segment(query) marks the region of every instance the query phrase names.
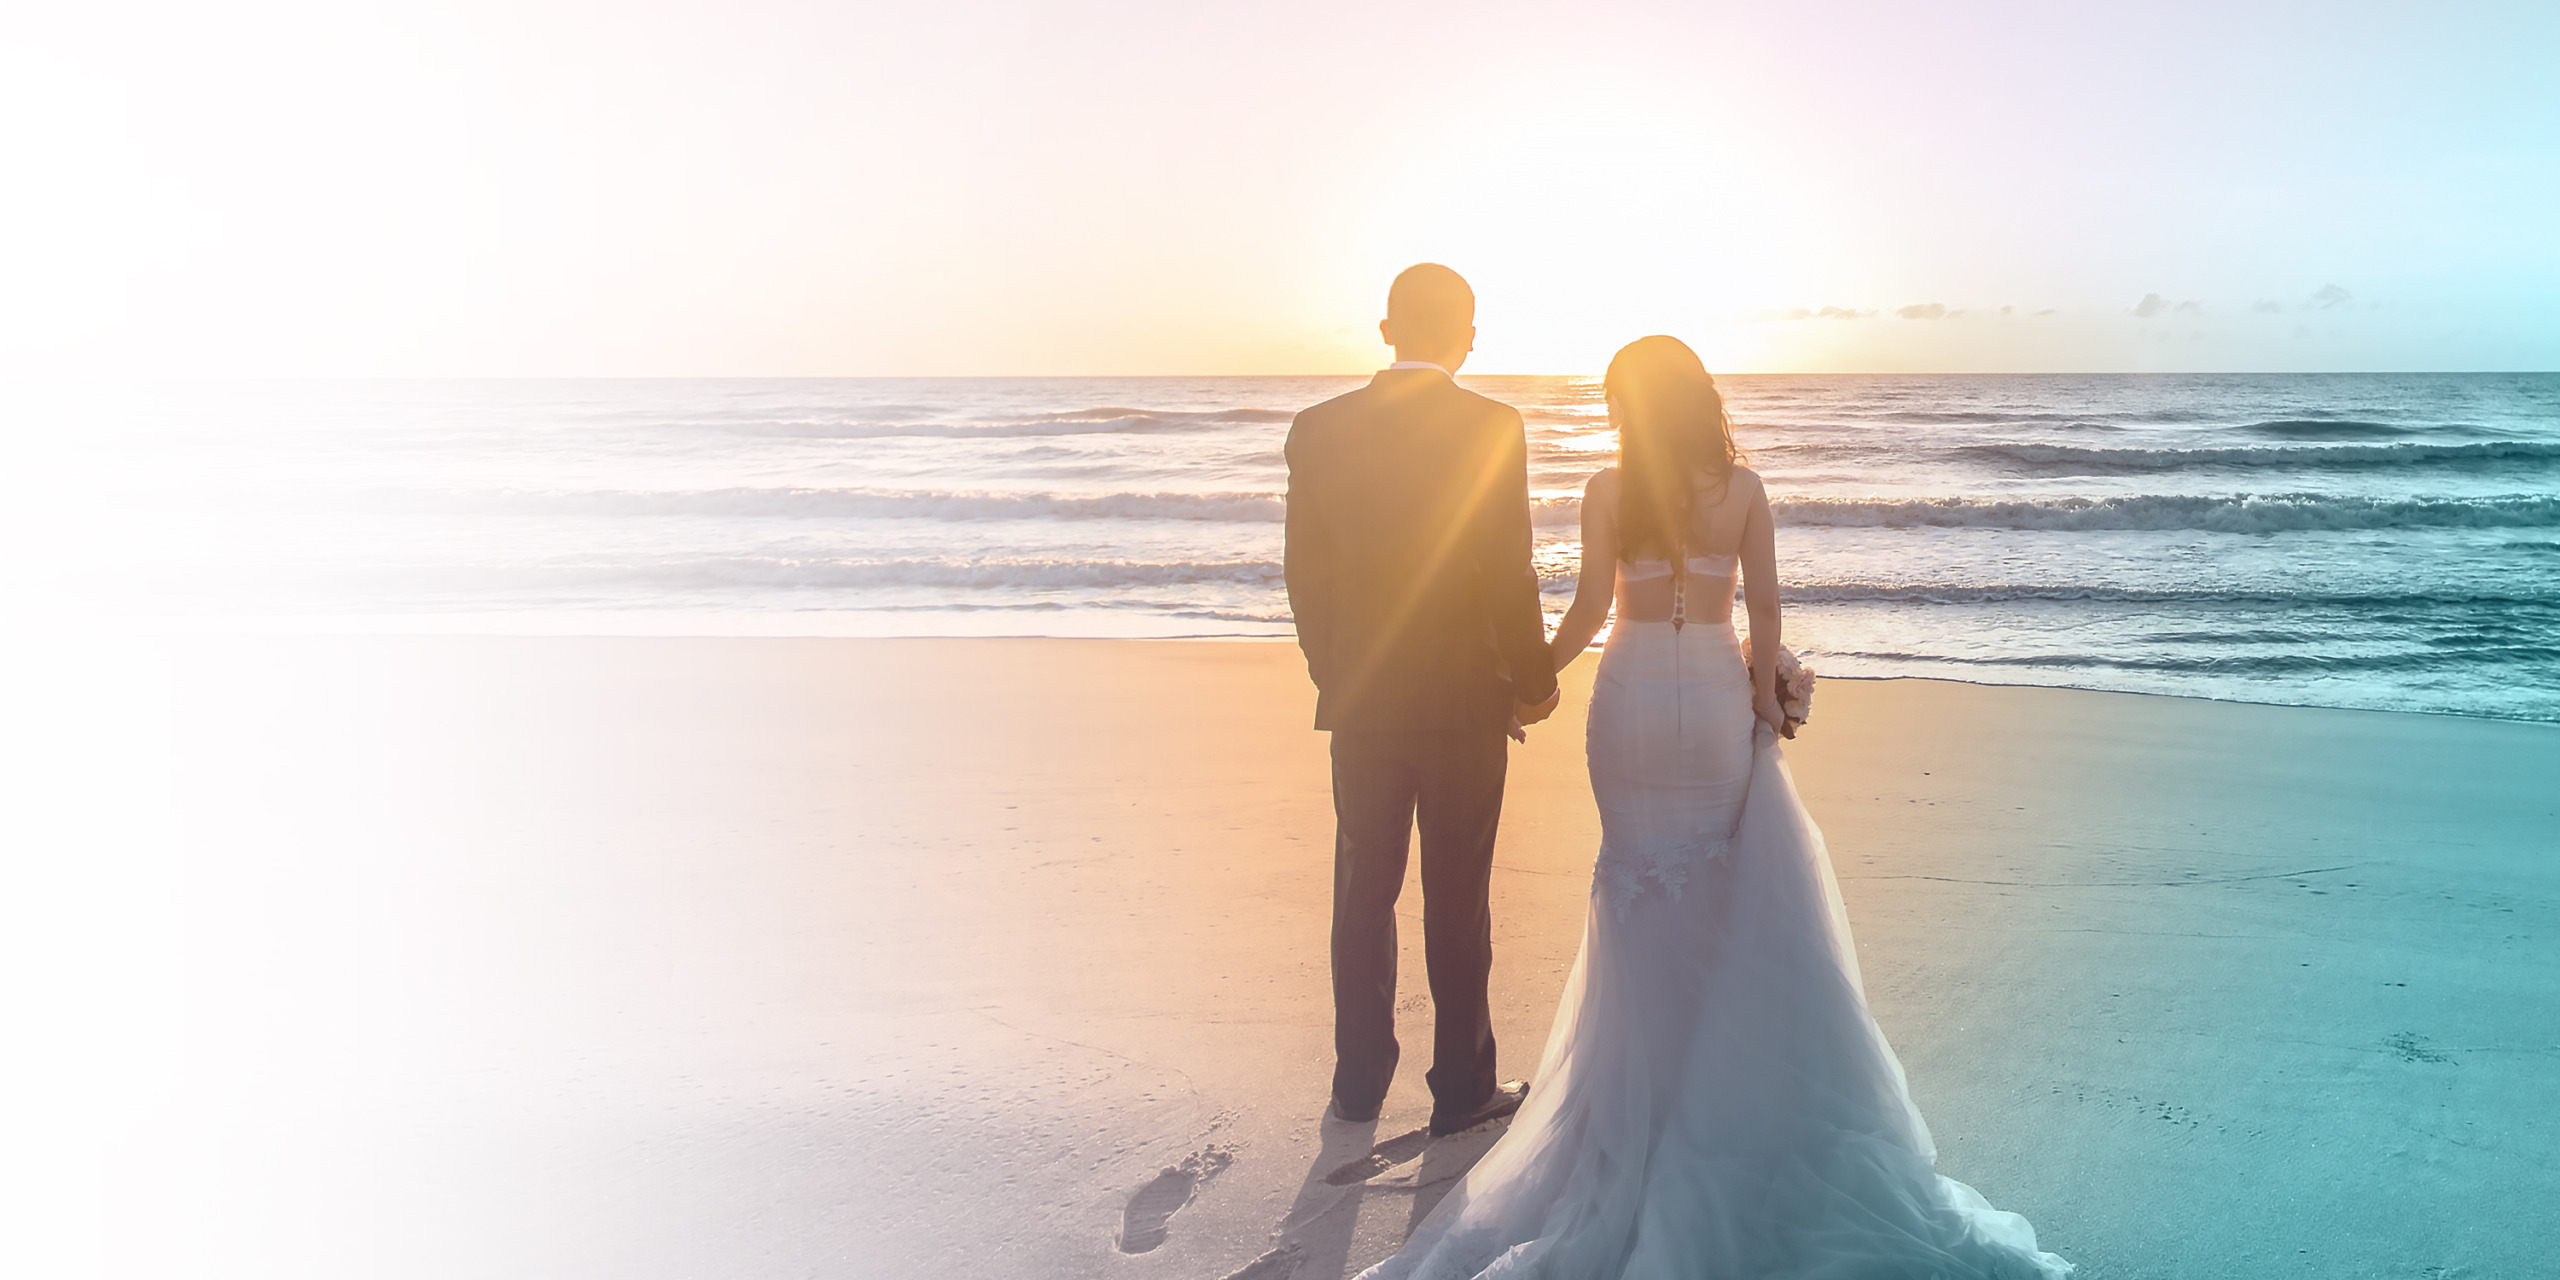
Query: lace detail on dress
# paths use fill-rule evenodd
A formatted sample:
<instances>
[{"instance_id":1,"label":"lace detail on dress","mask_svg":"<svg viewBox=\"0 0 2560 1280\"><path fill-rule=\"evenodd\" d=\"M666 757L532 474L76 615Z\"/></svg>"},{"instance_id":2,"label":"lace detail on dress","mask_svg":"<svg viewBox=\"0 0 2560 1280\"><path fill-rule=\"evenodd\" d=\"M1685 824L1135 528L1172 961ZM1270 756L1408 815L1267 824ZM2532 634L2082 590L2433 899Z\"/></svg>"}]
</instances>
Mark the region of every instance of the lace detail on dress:
<instances>
[{"instance_id":1,"label":"lace detail on dress","mask_svg":"<svg viewBox=\"0 0 2560 1280\"><path fill-rule=\"evenodd\" d=\"M1604 840L1595 863L1594 891L1606 891L1615 919L1623 921L1634 899L1650 884L1664 891L1674 902L1678 901L1693 869L1723 857L1730 844L1730 837L1701 836L1688 843L1641 851L1617 849Z\"/></svg>"}]
</instances>

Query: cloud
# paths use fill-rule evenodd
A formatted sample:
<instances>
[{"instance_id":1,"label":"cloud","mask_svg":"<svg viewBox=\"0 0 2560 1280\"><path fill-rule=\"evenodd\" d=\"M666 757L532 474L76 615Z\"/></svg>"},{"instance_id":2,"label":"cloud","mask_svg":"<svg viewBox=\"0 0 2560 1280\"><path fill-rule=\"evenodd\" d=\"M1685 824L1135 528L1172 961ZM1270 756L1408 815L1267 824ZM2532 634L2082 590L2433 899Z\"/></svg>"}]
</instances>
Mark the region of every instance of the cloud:
<instances>
[{"instance_id":1,"label":"cloud","mask_svg":"<svg viewBox=\"0 0 2560 1280\"><path fill-rule=\"evenodd\" d=\"M2284 309L2281 303L2272 300L2262 299L2253 304L2251 311L2255 313L2268 314L2281 313Z\"/></svg>"},{"instance_id":2,"label":"cloud","mask_svg":"<svg viewBox=\"0 0 2560 1280\"><path fill-rule=\"evenodd\" d=\"M2048 307L2033 313L2038 316L2048 316L2058 314L2058 308L2052 308Z\"/></svg>"},{"instance_id":3,"label":"cloud","mask_svg":"<svg viewBox=\"0 0 2560 1280\"><path fill-rule=\"evenodd\" d=\"M1824 306L1817 310L1800 307L1782 308L1762 311L1755 314L1754 319L1762 321L1796 321L1810 319L1854 320L1874 316L1877 312L1832 306Z\"/></svg>"},{"instance_id":4,"label":"cloud","mask_svg":"<svg viewBox=\"0 0 2560 1280\"><path fill-rule=\"evenodd\" d=\"M2307 305L2324 310L2334 310L2348 306L2353 300L2353 295L2349 290L2330 282L2311 295Z\"/></svg>"},{"instance_id":5,"label":"cloud","mask_svg":"<svg viewBox=\"0 0 2560 1280\"><path fill-rule=\"evenodd\" d=\"M2148 319L2167 313L2202 314L2207 306L2200 300L2171 301L2156 293L2147 293L2133 309L2132 314L2138 318Z\"/></svg>"},{"instance_id":6,"label":"cloud","mask_svg":"<svg viewBox=\"0 0 2560 1280\"><path fill-rule=\"evenodd\" d=\"M1934 320L1946 318L1948 310L1942 303L1931 303L1907 305L1897 309L1896 314L1905 320Z\"/></svg>"}]
</instances>

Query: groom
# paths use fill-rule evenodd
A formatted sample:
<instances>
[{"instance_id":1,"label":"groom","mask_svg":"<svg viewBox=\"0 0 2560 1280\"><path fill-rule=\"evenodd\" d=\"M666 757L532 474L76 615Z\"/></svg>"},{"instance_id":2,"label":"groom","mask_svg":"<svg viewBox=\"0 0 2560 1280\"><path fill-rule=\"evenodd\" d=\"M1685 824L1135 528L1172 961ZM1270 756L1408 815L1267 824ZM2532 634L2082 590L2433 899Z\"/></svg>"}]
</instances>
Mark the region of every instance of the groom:
<instances>
[{"instance_id":1,"label":"groom","mask_svg":"<svg viewBox=\"0 0 2560 1280\"><path fill-rule=\"evenodd\" d=\"M1517 410L1459 388L1452 378L1474 345L1474 293L1453 270L1422 263L1394 279L1380 330L1397 359L1366 386L1297 414L1287 441L1286 583L1301 645L1318 692L1315 728L1330 731L1337 832L1331 951L1338 1053L1329 1114L1354 1123L1376 1119L1400 1056L1393 1026L1397 944L1395 909L1418 816L1428 979L1435 1010L1432 1133L1453 1133L1517 1111L1527 1085L1497 1083L1487 984L1491 955L1489 877L1507 764L1507 730L1544 719L1559 701L1532 564L1523 423Z\"/></svg>"}]
</instances>

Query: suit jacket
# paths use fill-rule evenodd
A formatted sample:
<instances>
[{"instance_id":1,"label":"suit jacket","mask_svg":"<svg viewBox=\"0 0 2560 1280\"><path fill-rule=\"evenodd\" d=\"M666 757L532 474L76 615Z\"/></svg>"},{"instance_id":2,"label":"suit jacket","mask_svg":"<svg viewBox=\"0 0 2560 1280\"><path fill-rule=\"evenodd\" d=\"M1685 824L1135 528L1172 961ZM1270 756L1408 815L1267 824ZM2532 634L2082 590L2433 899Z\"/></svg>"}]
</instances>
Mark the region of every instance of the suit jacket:
<instances>
[{"instance_id":1,"label":"suit jacket","mask_svg":"<svg viewBox=\"0 0 2560 1280\"><path fill-rule=\"evenodd\" d=\"M1524 429L1517 410L1460 388L1437 369L1381 371L1369 385L1301 412L1288 434L1285 574L1300 643L1319 693L1315 727L1333 730L1502 730L1516 701L1541 702L1557 688L1532 564Z\"/></svg>"}]
</instances>

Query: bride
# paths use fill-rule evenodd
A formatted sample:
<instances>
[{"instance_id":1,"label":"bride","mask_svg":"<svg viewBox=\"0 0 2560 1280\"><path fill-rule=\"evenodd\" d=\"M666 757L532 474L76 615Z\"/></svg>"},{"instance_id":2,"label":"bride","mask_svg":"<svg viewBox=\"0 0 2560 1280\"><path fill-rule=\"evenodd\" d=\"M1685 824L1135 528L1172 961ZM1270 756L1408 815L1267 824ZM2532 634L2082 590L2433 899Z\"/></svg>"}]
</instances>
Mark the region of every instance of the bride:
<instances>
[{"instance_id":1,"label":"bride","mask_svg":"<svg viewBox=\"0 0 2560 1280\"><path fill-rule=\"evenodd\" d=\"M1695 1278L1839 1280L2066 1276L2071 1264L2038 1249L2031 1224L1933 1170L1934 1149L1898 1062L1867 1009L1845 916L1820 834L1800 803L1775 741L1794 732L1777 696L1779 615L1770 506L1759 477L1738 464L1720 394L1696 354L1676 339L1656 335L1628 345L1612 360L1605 385L1620 463L1590 480L1582 508L1582 564L1577 594L1553 644L1559 668L1585 650L1615 605L1619 621L1601 656L1589 717L1588 762L1603 829L1581 954L1567 982L1532 1093L1508 1132L1417 1229L1401 1253L1363 1274L1381 1280ZM1738 570L1754 639L1748 662L1729 620Z\"/></svg>"}]
</instances>

